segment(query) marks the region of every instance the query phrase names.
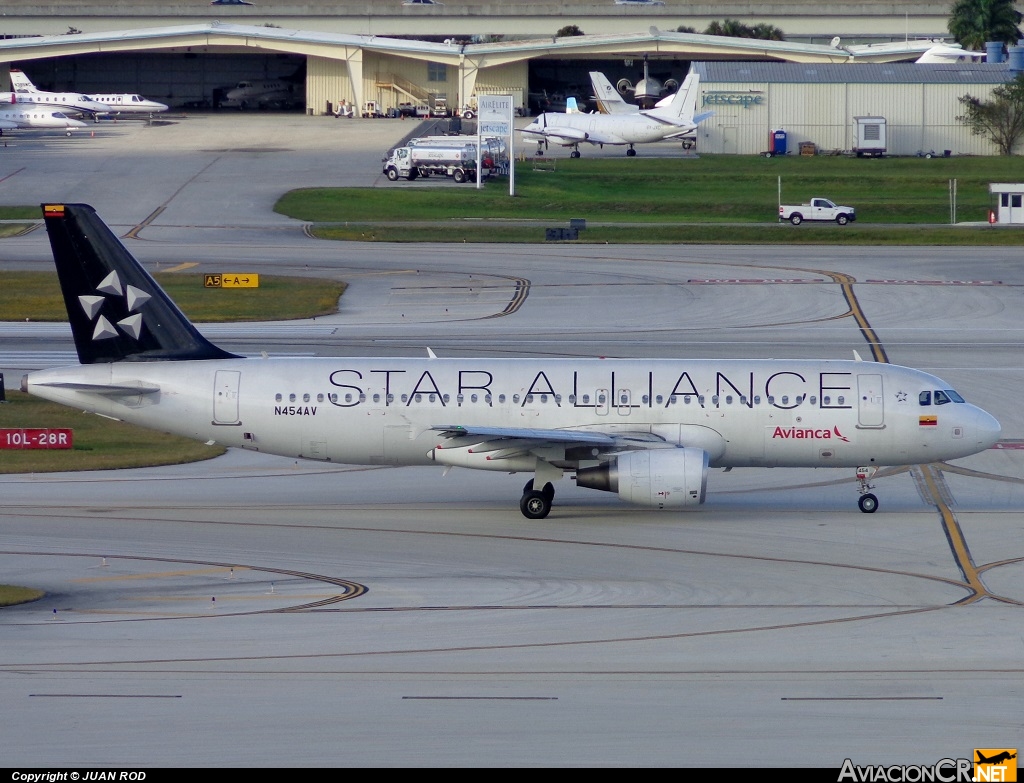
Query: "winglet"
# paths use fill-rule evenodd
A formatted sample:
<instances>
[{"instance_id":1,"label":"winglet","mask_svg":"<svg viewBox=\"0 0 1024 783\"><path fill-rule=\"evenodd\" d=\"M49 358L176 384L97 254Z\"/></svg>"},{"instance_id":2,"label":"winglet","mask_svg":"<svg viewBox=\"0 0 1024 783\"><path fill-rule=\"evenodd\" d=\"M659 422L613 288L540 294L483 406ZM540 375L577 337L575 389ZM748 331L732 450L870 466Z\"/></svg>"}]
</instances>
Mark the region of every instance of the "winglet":
<instances>
[{"instance_id":1,"label":"winglet","mask_svg":"<svg viewBox=\"0 0 1024 783\"><path fill-rule=\"evenodd\" d=\"M855 361L860 362L864 361L855 348L853 351L853 353Z\"/></svg>"}]
</instances>

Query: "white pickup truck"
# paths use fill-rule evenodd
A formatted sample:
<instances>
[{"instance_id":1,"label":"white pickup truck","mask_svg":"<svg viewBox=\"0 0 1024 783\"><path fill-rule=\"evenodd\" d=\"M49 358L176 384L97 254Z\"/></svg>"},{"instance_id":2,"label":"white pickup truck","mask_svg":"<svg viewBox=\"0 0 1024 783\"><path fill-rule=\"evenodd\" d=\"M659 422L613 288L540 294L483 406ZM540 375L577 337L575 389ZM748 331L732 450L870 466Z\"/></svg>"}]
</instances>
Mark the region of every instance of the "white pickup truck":
<instances>
[{"instance_id":1,"label":"white pickup truck","mask_svg":"<svg viewBox=\"0 0 1024 783\"><path fill-rule=\"evenodd\" d=\"M839 206L827 198L813 198L809 203L789 206L783 205L779 206L779 221L787 220L794 225L798 225L804 221L836 221L840 226L856 220L855 208L847 206Z\"/></svg>"}]
</instances>

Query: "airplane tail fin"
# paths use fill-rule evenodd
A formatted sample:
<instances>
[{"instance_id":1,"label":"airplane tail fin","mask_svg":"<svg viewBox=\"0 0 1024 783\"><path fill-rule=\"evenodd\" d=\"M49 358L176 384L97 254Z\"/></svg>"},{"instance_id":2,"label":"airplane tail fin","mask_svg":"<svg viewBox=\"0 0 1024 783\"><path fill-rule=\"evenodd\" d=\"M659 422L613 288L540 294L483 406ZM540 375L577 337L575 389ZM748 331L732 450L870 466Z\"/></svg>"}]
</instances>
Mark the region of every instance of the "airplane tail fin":
<instances>
[{"instance_id":1,"label":"airplane tail fin","mask_svg":"<svg viewBox=\"0 0 1024 783\"><path fill-rule=\"evenodd\" d=\"M590 72L590 78L595 97L600 113L607 114L617 114L635 111L637 107L625 101L622 96L601 72Z\"/></svg>"},{"instance_id":2,"label":"airplane tail fin","mask_svg":"<svg viewBox=\"0 0 1024 783\"><path fill-rule=\"evenodd\" d=\"M694 117L699 97L699 75L695 73L690 73L686 77L679 89L666 106L643 111L644 114L666 123L680 126L695 125Z\"/></svg>"},{"instance_id":3,"label":"airplane tail fin","mask_svg":"<svg viewBox=\"0 0 1024 783\"><path fill-rule=\"evenodd\" d=\"M207 341L98 216L92 207L84 204L43 204L42 209L63 296L80 362L86 364L122 361L188 360L237 358Z\"/></svg>"},{"instance_id":4,"label":"airplane tail fin","mask_svg":"<svg viewBox=\"0 0 1024 783\"><path fill-rule=\"evenodd\" d=\"M17 69L10 69L10 77L12 90L16 92L21 91L36 91L35 85L30 80L25 73Z\"/></svg>"}]
</instances>

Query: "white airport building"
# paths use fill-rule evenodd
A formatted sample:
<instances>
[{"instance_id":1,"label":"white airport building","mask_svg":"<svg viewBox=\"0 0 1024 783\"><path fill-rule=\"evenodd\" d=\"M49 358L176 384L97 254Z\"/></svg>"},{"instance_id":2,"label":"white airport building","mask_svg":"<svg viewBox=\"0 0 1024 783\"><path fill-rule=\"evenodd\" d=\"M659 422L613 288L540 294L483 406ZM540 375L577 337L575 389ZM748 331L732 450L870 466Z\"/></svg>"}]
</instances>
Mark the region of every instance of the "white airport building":
<instances>
[{"instance_id":1,"label":"white airport building","mask_svg":"<svg viewBox=\"0 0 1024 783\"><path fill-rule=\"evenodd\" d=\"M883 118L886 155L928 155L997 154L997 149L987 138L973 135L967 125L955 119L963 113L959 98L968 94L984 100L990 98L992 90L1013 76L1007 64L964 63L810 64L734 62L697 62L692 69L701 76L701 110L716 112L698 128L698 151L710 153L756 154L770 151L772 134L784 130L788 154L799 154L800 145L813 144L820 153L853 151L856 147L856 117Z\"/></svg>"}]
</instances>

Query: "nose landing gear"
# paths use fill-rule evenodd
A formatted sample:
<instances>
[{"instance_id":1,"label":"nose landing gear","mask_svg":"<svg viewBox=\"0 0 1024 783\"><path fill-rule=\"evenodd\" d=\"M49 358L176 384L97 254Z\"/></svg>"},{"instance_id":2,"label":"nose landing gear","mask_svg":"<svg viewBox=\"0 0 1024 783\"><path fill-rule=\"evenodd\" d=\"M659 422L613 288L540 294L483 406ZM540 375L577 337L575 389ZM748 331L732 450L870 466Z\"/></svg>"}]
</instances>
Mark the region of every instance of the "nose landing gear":
<instances>
[{"instance_id":1,"label":"nose landing gear","mask_svg":"<svg viewBox=\"0 0 1024 783\"><path fill-rule=\"evenodd\" d=\"M857 467L856 475L859 485L859 492L862 494L858 501L858 506L863 513L874 513L878 507L878 500L876 496L869 491L875 487L870 482L877 472L878 468L874 466Z\"/></svg>"}]
</instances>

